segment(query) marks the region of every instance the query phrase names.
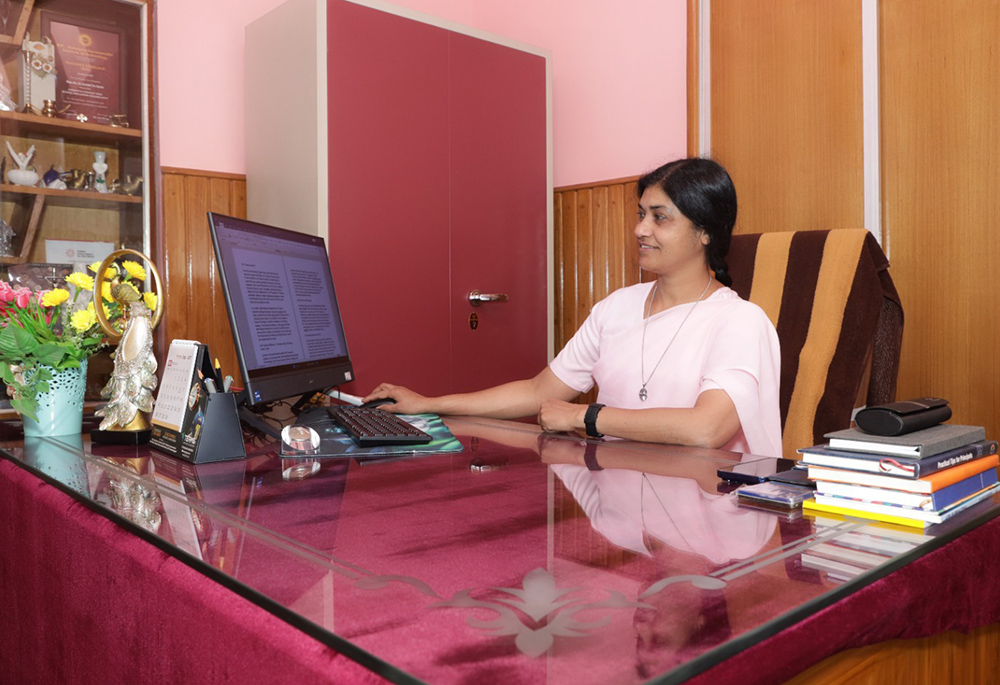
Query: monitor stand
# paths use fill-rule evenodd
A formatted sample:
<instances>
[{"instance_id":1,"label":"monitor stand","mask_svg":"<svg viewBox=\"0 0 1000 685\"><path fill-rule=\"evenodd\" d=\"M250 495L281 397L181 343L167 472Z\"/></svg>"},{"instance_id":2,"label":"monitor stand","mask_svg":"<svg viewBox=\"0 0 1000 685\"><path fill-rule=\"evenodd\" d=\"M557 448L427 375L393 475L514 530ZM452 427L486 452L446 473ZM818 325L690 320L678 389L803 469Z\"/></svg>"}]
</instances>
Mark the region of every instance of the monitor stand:
<instances>
[{"instance_id":1,"label":"monitor stand","mask_svg":"<svg viewBox=\"0 0 1000 685\"><path fill-rule=\"evenodd\" d=\"M245 394L241 393L237 400L239 418L246 425L277 441L281 439L281 428L273 425L249 407L246 401ZM314 396L316 392L308 392L292 405L292 409L296 423L306 423L313 424L331 420L324 407L310 407L303 409Z\"/></svg>"}]
</instances>

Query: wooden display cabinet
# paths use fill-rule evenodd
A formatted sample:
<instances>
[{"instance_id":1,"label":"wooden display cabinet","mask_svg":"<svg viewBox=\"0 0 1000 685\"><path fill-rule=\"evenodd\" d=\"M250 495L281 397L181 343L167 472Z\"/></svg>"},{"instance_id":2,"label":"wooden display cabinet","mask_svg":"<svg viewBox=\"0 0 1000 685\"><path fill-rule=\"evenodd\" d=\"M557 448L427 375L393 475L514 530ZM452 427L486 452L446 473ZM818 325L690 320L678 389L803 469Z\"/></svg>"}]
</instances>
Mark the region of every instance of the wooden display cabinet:
<instances>
[{"instance_id":1,"label":"wooden display cabinet","mask_svg":"<svg viewBox=\"0 0 1000 685\"><path fill-rule=\"evenodd\" d=\"M45 246L52 240L110 243L115 248L131 248L152 255L153 180L151 150L156 150L149 132L154 131L152 69L154 52L153 35L155 4L150 0L27 0L10 3L6 27L0 23L0 62L13 109L0 107L0 155L5 160L0 185L0 216L14 230L13 246L0 257L0 277L8 279L13 265L56 263L78 268L90 261L79 254L53 255ZM95 151L106 152L106 183L113 192L117 183L126 187L116 192L102 193L88 187L75 188L70 178L68 188L48 187L42 179L49 170L67 174L77 169L80 177L94 171ZM36 148L30 163L40 178L35 186L12 184L8 171L17 167L7 148L7 141L17 154ZM88 397L96 398L111 370L106 353L92 360L87 389ZM50 50L29 56L28 41ZM39 98L54 92L52 104L42 108ZM52 69L55 73L54 85L49 77Z\"/></svg>"}]
</instances>

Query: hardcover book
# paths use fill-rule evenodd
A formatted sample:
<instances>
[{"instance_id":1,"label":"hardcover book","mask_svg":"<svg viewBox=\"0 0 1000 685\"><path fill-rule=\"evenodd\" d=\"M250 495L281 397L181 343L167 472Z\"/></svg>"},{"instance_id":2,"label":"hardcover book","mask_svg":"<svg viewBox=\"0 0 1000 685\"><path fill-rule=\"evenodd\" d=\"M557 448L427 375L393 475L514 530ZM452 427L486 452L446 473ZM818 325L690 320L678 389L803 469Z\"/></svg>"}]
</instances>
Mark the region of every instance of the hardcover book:
<instances>
[{"instance_id":1,"label":"hardcover book","mask_svg":"<svg viewBox=\"0 0 1000 685\"><path fill-rule=\"evenodd\" d=\"M912 457L894 456L869 452L859 452L833 449L823 444L798 450L803 455L802 462L812 466L825 466L835 468L869 472L915 479L923 477L979 458L997 453L998 443L992 440L982 440L926 457Z\"/></svg>"},{"instance_id":2,"label":"hardcover book","mask_svg":"<svg viewBox=\"0 0 1000 685\"><path fill-rule=\"evenodd\" d=\"M830 468L823 466L809 466L806 476L815 482L827 482L853 484L916 493L928 494L990 469L995 469L1000 463L1000 456L993 454L914 479L888 473L884 475L860 470L847 470L840 468Z\"/></svg>"},{"instance_id":3,"label":"hardcover book","mask_svg":"<svg viewBox=\"0 0 1000 685\"><path fill-rule=\"evenodd\" d=\"M933 493L915 493L860 485L831 482L817 482L817 494L844 497L868 502L889 504L933 511L940 511L998 482L996 468L973 475Z\"/></svg>"},{"instance_id":4,"label":"hardcover book","mask_svg":"<svg viewBox=\"0 0 1000 685\"><path fill-rule=\"evenodd\" d=\"M831 448L849 451L856 451L897 456L905 456L925 458L965 445L985 439L985 429L980 426L968 426L948 424L942 424L898 436L883 436L871 434L855 428L846 429L826 434Z\"/></svg>"},{"instance_id":5,"label":"hardcover book","mask_svg":"<svg viewBox=\"0 0 1000 685\"><path fill-rule=\"evenodd\" d=\"M867 518L921 528L945 521L968 508L992 496L1000 486L998 483L940 512L927 511L903 507L870 503L844 498L818 495L812 500L803 501L802 508L849 516Z\"/></svg>"}]
</instances>

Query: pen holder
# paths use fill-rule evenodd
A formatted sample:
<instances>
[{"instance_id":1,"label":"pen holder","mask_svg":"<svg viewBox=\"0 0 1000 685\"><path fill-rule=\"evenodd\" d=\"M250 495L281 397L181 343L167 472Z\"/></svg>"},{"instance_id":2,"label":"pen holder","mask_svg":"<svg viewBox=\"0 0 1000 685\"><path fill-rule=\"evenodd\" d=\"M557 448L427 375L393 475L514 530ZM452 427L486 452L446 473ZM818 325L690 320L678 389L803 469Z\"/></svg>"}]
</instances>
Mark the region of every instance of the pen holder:
<instances>
[{"instance_id":1,"label":"pen holder","mask_svg":"<svg viewBox=\"0 0 1000 685\"><path fill-rule=\"evenodd\" d=\"M242 429L238 415L235 394L227 392L218 392L205 395L205 411L204 422L201 433L190 459L194 463L203 463L246 458Z\"/></svg>"},{"instance_id":2,"label":"pen holder","mask_svg":"<svg viewBox=\"0 0 1000 685\"><path fill-rule=\"evenodd\" d=\"M246 458L242 429L238 414L235 393L204 392L200 396L189 423L179 431L154 424L150 443L153 447L195 464Z\"/></svg>"}]
</instances>

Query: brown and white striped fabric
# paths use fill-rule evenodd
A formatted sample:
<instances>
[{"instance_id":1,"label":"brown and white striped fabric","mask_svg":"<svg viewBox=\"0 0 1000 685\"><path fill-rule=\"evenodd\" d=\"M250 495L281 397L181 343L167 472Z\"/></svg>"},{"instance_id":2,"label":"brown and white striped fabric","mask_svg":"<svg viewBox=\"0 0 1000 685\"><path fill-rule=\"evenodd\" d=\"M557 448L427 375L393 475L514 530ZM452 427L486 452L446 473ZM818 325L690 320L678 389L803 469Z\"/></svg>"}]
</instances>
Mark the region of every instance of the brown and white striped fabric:
<instances>
[{"instance_id":1,"label":"brown and white striped fabric","mask_svg":"<svg viewBox=\"0 0 1000 685\"><path fill-rule=\"evenodd\" d=\"M728 257L734 288L740 295L762 307L775 326L780 341L782 358L780 404L783 427L783 451L786 457L797 458L796 449L822 442L824 433L848 427L862 384L868 378L867 405L880 404L894 400L904 317L898 295L888 273L888 261L874 237L865 229L837 229L825 231L805 231L734 235Z\"/></svg>"}]
</instances>

